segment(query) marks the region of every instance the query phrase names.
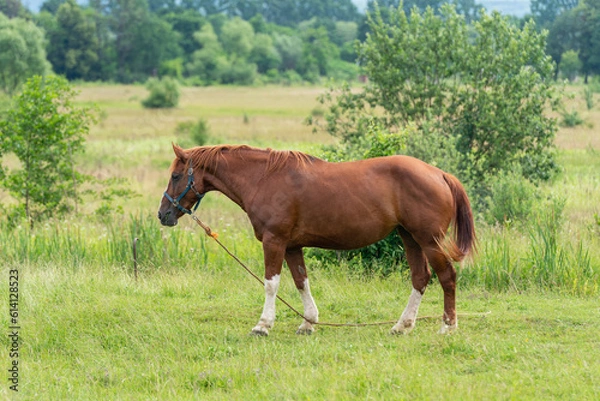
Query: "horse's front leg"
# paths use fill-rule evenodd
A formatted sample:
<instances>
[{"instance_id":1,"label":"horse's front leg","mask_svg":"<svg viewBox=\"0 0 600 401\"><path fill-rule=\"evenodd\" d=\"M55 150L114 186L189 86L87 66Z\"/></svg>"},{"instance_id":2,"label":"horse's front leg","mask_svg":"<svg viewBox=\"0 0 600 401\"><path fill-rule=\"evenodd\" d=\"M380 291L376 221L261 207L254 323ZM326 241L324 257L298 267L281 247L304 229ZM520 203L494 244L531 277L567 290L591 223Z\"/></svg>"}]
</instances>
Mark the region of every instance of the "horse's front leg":
<instances>
[{"instance_id":1,"label":"horse's front leg","mask_svg":"<svg viewBox=\"0 0 600 401\"><path fill-rule=\"evenodd\" d=\"M265 279L264 283L265 291L265 301L262 314L258 323L252 330L252 335L266 336L269 334L269 330L273 327L276 315L275 310L275 304L280 281L280 277L285 251L285 246L283 242L271 237L265 237L263 240L263 245L265 268Z\"/></svg>"},{"instance_id":2,"label":"horse's front leg","mask_svg":"<svg viewBox=\"0 0 600 401\"><path fill-rule=\"evenodd\" d=\"M318 310L311 294L307 274L306 268L303 256L303 252L301 248L295 249L288 249L285 254L285 259L293 277L296 287L300 293L304 308L304 317L306 318L299 327L296 333L309 335L313 333L314 329L313 324L318 321Z\"/></svg>"}]
</instances>

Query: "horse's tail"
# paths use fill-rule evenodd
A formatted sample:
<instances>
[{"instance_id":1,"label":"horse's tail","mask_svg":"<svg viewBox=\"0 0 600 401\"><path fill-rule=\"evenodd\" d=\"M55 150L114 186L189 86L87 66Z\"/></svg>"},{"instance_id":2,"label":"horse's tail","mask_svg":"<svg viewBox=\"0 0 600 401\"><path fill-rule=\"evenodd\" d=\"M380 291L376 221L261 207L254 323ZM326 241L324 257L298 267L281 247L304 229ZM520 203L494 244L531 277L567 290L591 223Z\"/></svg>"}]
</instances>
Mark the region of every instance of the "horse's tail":
<instances>
[{"instance_id":1,"label":"horse's tail","mask_svg":"<svg viewBox=\"0 0 600 401\"><path fill-rule=\"evenodd\" d=\"M453 241L448 241L442 249L449 257L455 261L460 261L474 249L476 238L473 215L467 194L463 186L457 178L450 174L444 172L444 178L451 191L454 200L455 210L455 214L453 219L454 237Z\"/></svg>"}]
</instances>

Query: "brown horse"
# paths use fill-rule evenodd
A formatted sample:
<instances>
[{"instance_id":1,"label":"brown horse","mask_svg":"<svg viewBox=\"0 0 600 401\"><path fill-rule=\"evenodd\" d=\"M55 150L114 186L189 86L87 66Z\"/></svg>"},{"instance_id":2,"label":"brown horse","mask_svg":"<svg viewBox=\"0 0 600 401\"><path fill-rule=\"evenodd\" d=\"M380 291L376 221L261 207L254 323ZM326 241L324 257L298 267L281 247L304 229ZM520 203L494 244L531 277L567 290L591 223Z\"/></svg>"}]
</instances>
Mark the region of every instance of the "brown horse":
<instances>
[{"instance_id":1,"label":"brown horse","mask_svg":"<svg viewBox=\"0 0 600 401\"><path fill-rule=\"evenodd\" d=\"M414 327L421 299L431 277L428 261L436 273L444 292L444 310L441 334L457 328L455 301L456 273L451 260L459 261L473 249L475 238L473 218L466 192L456 177L412 157L394 156L339 163L330 163L296 151L263 150L246 146L230 146L198 147L185 150L173 144L176 157L170 168L171 177L161 202L158 217L163 225L174 226L179 218L190 210L209 191L220 191L243 209L247 214L264 251L266 300L259 322L252 330L252 334L267 335L275 320L275 302L284 258L290 270L304 306L304 319L297 332L301 334L311 334L318 319L318 311L310 292L303 254L303 247L318 247L338 250L360 248L381 240L394 230L401 236L411 272L413 290L407 305L398 322L392 327L392 333L409 333ZM447 235L453 221L453 235Z\"/></svg>"}]
</instances>

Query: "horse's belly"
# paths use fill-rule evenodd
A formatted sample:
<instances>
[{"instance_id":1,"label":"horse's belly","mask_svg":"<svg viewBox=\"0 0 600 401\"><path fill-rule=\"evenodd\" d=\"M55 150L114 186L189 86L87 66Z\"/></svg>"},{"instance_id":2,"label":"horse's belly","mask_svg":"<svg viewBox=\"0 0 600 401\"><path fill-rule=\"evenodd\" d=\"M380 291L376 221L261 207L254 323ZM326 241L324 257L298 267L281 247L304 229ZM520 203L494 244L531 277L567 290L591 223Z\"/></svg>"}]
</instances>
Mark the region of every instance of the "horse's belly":
<instances>
[{"instance_id":1,"label":"horse's belly","mask_svg":"<svg viewBox=\"0 0 600 401\"><path fill-rule=\"evenodd\" d=\"M397 225L393 223L381 224L373 224L373 222L347 220L342 222L332 223L328 225L317 224L313 227L305 225L303 232L297 232L298 236L297 241L299 246L315 247L340 250L347 250L361 248L367 246L383 239L393 231Z\"/></svg>"}]
</instances>

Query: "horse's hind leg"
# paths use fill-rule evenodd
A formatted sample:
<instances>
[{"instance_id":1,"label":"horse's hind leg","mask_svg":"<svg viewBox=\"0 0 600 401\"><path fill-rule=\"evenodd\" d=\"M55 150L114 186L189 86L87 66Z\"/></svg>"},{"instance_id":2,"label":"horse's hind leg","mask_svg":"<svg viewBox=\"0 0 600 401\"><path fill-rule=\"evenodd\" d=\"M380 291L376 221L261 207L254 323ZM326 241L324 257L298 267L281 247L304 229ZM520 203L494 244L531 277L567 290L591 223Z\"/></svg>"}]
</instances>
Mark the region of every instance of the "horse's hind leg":
<instances>
[{"instance_id":1,"label":"horse's hind leg","mask_svg":"<svg viewBox=\"0 0 600 401\"><path fill-rule=\"evenodd\" d=\"M410 268L413 287L408 303L398 322L391 329L391 334L407 334L415 327L417 315L421 300L429 281L431 277L431 272L428 267L426 257L420 245L414 239L410 233L400 226L398 232L403 241L407 259Z\"/></svg>"},{"instance_id":2,"label":"horse's hind leg","mask_svg":"<svg viewBox=\"0 0 600 401\"><path fill-rule=\"evenodd\" d=\"M313 323L318 322L318 310L311 294L302 249L298 248L296 249L288 249L285 255L285 259L293 277L296 287L300 293L304 308L304 317L306 318L299 327L296 333L310 335L314 330Z\"/></svg>"},{"instance_id":3,"label":"horse's hind leg","mask_svg":"<svg viewBox=\"0 0 600 401\"><path fill-rule=\"evenodd\" d=\"M440 249L437 244L425 249L426 255L438 278L444 292L444 312L442 326L440 330L440 334L446 334L458 328L456 309L455 293L456 291L456 270L446 255Z\"/></svg>"}]
</instances>

